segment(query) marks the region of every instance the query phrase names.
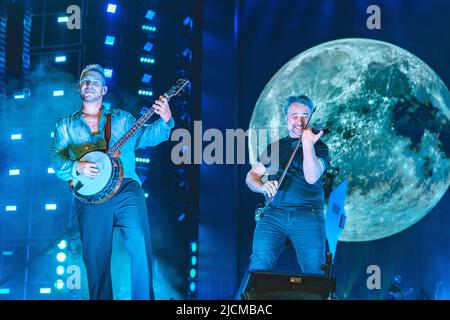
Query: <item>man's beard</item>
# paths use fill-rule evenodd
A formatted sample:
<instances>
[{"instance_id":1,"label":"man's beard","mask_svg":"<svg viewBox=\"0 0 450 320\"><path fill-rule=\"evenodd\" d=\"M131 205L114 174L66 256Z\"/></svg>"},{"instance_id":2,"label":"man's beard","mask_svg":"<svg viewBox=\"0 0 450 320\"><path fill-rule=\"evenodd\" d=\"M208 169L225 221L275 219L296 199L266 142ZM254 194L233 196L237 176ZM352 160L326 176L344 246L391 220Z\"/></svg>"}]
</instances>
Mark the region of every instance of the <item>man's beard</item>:
<instances>
[{"instance_id":1,"label":"man's beard","mask_svg":"<svg viewBox=\"0 0 450 320\"><path fill-rule=\"evenodd\" d=\"M88 93L89 94L81 94L81 97L82 101L87 102L95 102L101 99L101 95L93 96L92 95Z\"/></svg>"},{"instance_id":2,"label":"man's beard","mask_svg":"<svg viewBox=\"0 0 450 320\"><path fill-rule=\"evenodd\" d=\"M300 137L303 131L303 127L301 126L302 127L296 126L295 125L291 127L290 133L295 136L298 137Z\"/></svg>"}]
</instances>

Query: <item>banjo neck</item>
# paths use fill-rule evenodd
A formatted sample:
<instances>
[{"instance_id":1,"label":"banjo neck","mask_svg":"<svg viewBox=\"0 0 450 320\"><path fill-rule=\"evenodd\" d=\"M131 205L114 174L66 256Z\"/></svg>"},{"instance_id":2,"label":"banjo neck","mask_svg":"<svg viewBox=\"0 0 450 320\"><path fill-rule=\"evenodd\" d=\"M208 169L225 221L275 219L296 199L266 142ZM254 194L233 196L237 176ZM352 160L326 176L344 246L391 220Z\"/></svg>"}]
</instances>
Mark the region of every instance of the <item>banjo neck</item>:
<instances>
[{"instance_id":1,"label":"banjo neck","mask_svg":"<svg viewBox=\"0 0 450 320\"><path fill-rule=\"evenodd\" d=\"M154 113L155 111L153 107L151 107L145 114L141 116L131 128L112 146L107 152L108 155L112 157L116 154L131 137L139 130Z\"/></svg>"},{"instance_id":2,"label":"banjo neck","mask_svg":"<svg viewBox=\"0 0 450 320\"><path fill-rule=\"evenodd\" d=\"M155 110L152 106L148 111L143 114L124 135L106 152L109 156L114 157L131 137L141 128L154 113ZM168 101L174 96L178 95L182 91L186 85L188 85L189 81L185 79L179 79L175 85L168 91L164 95Z\"/></svg>"}]
</instances>

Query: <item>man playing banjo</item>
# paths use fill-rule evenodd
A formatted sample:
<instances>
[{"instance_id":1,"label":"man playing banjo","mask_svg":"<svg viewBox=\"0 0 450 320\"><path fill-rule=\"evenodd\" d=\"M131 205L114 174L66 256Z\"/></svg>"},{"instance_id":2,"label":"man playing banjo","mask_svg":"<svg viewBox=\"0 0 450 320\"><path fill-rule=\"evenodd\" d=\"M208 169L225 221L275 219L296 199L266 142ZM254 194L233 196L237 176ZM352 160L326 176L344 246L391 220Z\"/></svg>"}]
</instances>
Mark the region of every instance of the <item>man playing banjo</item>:
<instances>
[{"instance_id":1,"label":"man playing banjo","mask_svg":"<svg viewBox=\"0 0 450 320\"><path fill-rule=\"evenodd\" d=\"M152 280L152 258L150 232L144 193L139 179L135 171L135 149L156 145L169 139L171 129L175 127L167 97L162 95L154 103L152 107L161 118L149 125L142 126L123 146L118 156L123 166L123 180L114 196L99 204L86 203L75 198L75 206L80 229L84 263L87 271L90 299L113 299L110 268L114 227L120 228L124 239L124 243L131 259L131 299L154 299ZM87 66L81 73L78 89L82 100L82 109L57 121L52 148L52 156L56 176L65 181L74 180L83 175L94 180L103 168L96 163L78 160L90 150L101 149L105 150L119 140L137 120L129 113L119 109L109 110L102 105L103 97L108 91L103 70L99 64ZM105 131L110 118L110 141L107 145Z\"/></svg>"}]
</instances>

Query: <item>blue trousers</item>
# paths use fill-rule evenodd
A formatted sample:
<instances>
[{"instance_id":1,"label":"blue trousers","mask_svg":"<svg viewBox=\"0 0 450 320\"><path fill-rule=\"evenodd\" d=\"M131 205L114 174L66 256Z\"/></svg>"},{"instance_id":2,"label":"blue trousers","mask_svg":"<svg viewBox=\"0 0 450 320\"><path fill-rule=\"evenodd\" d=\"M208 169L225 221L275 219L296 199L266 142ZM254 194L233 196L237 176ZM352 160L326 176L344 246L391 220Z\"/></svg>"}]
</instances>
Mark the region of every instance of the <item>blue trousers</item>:
<instances>
[{"instance_id":1,"label":"blue trousers","mask_svg":"<svg viewBox=\"0 0 450 320\"><path fill-rule=\"evenodd\" d=\"M302 210L294 209L284 210L268 206L265 211L262 219L257 222L254 234L253 243L253 250L249 267L249 271L269 271L274 268L280 255L286 248L290 240L296 252L297 258L303 273L320 274L324 274L320 267L325 263L326 245L326 241L324 217L322 210Z\"/></svg>"},{"instance_id":2,"label":"blue trousers","mask_svg":"<svg viewBox=\"0 0 450 320\"><path fill-rule=\"evenodd\" d=\"M131 298L139 300L154 299L152 280L152 255L150 231L144 193L139 183L131 179L124 179L116 195L100 205L86 204L76 199L75 204L80 230L80 234L82 245L83 259L87 272L90 300L113 300L111 273L110 269L114 227L118 227L122 234L125 246L131 258Z\"/></svg>"}]
</instances>

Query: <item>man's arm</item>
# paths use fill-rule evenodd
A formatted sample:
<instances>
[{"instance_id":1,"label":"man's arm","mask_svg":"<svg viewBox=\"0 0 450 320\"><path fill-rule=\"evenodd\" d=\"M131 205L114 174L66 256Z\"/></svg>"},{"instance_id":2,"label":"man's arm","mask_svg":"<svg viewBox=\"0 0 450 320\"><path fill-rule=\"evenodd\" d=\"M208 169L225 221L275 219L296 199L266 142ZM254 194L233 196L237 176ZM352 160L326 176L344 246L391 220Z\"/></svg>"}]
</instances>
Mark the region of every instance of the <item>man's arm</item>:
<instances>
[{"instance_id":1,"label":"man's arm","mask_svg":"<svg viewBox=\"0 0 450 320\"><path fill-rule=\"evenodd\" d=\"M314 146L323 134L323 131L321 131L316 135L310 130L305 130L302 134L303 163L303 170L306 182L312 184L316 183L321 176L325 170L325 165L322 159L317 157Z\"/></svg>"},{"instance_id":2,"label":"man's arm","mask_svg":"<svg viewBox=\"0 0 450 320\"><path fill-rule=\"evenodd\" d=\"M308 146L303 145L303 168L305 179L310 185L316 183L323 173L325 168L321 159L317 157L315 152L314 145Z\"/></svg>"},{"instance_id":3,"label":"man's arm","mask_svg":"<svg viewBox=\"0 0 450 320\"><path fill-rule=\"evenodd\" d=\"M68 151L69 141L69 136L67 130L66 124L63 123L63 119L57 122L54 133L54 137L52 142L51 153L51 162L53 167L55 171L56 176L60 179L66 181L76 178L77 174L76 172L76 168L78 161L70 159Z\"/></svg>"},{"instance_id":4,"label":"man's arm","mask_svg":"<svg viewBox=\"0 0 450 320\"><path fill-rule=\"evenodd\" d=\"M261 162L257 162L248 173L246 177L246 183L249 188L254 192L262 193L266 193L270 196L268 197L272 197L276 194L278 183L276 180L268 181L264 184L261 179L267 172L266 168Z\"/></svg>"},{"instance_id":5,"label":"man's arm","mask_svg":"<svg viewBox=\"0 0 450 320\"><path fill-rule=\"evenodd\" d=\"M149 125L145 125L138 130L135 135L135 149L143 148L150 146L155 146L169 139L171 130L175 125L173 118L171 118L167 123L161 118L154 122ZM128 128L132 126L136 121L133 116L129 115L129 124Z\"/></svg>"}]
</instances>

